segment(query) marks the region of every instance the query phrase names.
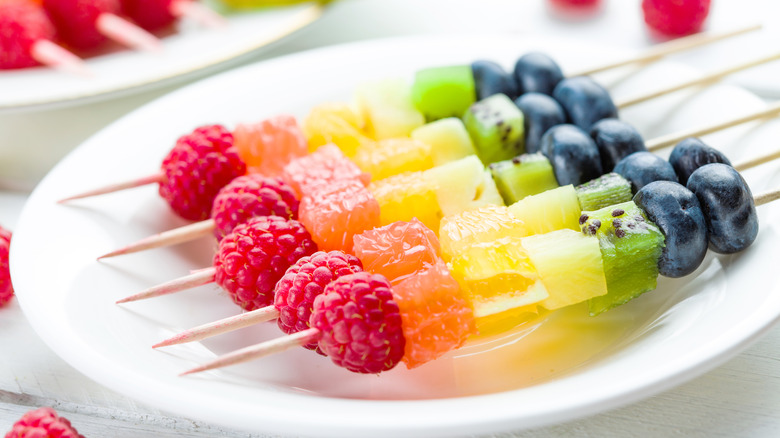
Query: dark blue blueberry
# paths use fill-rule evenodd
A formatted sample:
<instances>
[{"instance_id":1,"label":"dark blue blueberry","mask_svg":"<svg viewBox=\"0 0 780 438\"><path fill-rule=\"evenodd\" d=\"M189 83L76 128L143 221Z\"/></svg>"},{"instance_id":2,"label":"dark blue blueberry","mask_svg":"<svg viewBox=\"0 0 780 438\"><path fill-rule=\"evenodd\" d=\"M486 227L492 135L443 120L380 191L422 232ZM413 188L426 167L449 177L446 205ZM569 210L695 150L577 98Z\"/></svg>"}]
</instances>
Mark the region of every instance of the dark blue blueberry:
<instances>
[{"instance_id":1,"label":"dark blue blueberry","mask_svg":"<svg viewBox=\"0 0 780 438\"><path fill-rule=\"evenodd\" d=\"M569 121L588 132L596 122L606 118L617 118L617 110L607 90L589 77L580 76L562 80L556 87L552 96L558 101L566 113Z\"/></svg>"},{"instance_id":2,"label":"dark blue blueberry","mask_svg":"<svg viewBox=\"0 0 780 438\"><path fill-rule=\"evenodd\" d=\"M535 153L539 151L539 142L544 133L553 126L566 123L566 117L563 110L556 100L549 96L544 94L534 92L530 92L522 95L514 101L523 114L524 118L525 140L525 153Z\"/></svg>"},{"instance_id":3,"label":"dark blue blueberry","mask_svg":"<svg viewBox=\"0 0 780 438\"><path fill-rule=\"evenodd\" d=\"M636 152L620 160L614 168L614 172L619 174L632 183L632 190L635 194L646 185L655 181L666 181L677 182L677 176L669 162L652 153L646 152Z\"/></svg>"},{"instance_id":4,"label":"dark blue blueberry","mask_svg":"<svg viewBox=\"0 0 780 438\"><path fill-rule=\"evenodd\" d=\"M554 60L548 56L537 52L533 52L521 56L516 63L514 71L514 77L518 87L519 94L534 92L551 95L556 86L564 77L560 68Z\"/></svg>"},{"instance_id":5,"label":"dark blue blueberry","mask_svg":"<svg viewBox=\"0 0 780 438\"><path fill-rule=\"evenodd\" d=\"M741 175L730 165L720 163L706 164L695 171L688 180L687 186L697 197L704 213L709 233L710 247L715 253L729 254L742 251L752 244L758 234L758 220L752 193Z\"/></svg>"},{"instance_id":6,"label":"dark blue blueberry","mask_svg":"<svg viewBox=\"0 0 780 438\"><path fill-rule=\"evenodd\" d=\"M683 140L676 145L669 157L669 161L677 174L681 184L687 184L688 179L693 172L704 165L712 163L724 163L730 165L731 163L723 153L707 145L697 138L692 137Z\"/></svg>"},{"instance_id":7,"label":"dark blue blueberry","mask_svg":"<svg viewBox=\"0 0 780 438\"><path fill-rule=\"evenodd\" d=\"M509 74L498 64L492 61L479 60L472 63L471 67L475 82L476 92L478 101L486 98L495 94L504 94L513 99L519 95L517 84L513 75Z\"/></svg>"},{"instance_id":8,"label":"dark blue blueberry","mask_svg":"<svg viewBox=\"0 0 780 438\"><path fill-rule=\"evenodd\" d=\"M644 211L648 218L660 228L665 237L665 245L658 263L659 273L665 276L675 278L685 276L698 268L706 254L708 243L708 233L704 214L697 198L692 192L676 182L664 181L656 181L647 185L634 195L633 201Z\"/></svg>"},{"instance_id":9,"label":"dark blue blueberry","mask_svg":"<svg viewBox=\"0 0 780 438\"><path fill-rule=\"evenodd\" d=\"M540 142L540 151L550 160L557 181L560 186L571 184L579 185L598 177L602 175L600 160L597 147L591 138L583 131L574 125L562 124L553 127L545 133Z\"/></svg>"},{"instance_id":10,"label":"dark blue blueberry","mask_svg":"<svg viewBox=\"0 0 780 438\"><path fill-rule=\"evenodd\" d=\"M647 151L643 138L633 126L625 122L612 118L608 118L600 121L593 125L590 131L590 135L593 139L598 147L604 172L611 172L619 161L629 155L635 152Z\"/></svg>"}]
</instances>

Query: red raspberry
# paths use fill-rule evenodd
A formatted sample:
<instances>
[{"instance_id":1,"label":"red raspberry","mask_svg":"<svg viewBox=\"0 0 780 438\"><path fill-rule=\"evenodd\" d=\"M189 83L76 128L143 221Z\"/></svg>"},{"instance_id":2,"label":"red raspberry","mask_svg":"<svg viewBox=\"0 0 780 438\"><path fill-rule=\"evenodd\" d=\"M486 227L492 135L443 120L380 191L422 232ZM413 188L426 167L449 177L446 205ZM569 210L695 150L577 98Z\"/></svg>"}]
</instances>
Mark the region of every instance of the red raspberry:
<instances>
[{"instance_id":1,"label":"red raspberry","mask_svg":"<svg viewBox=\"0 0 780 438\"><path fill-rule=\"evenodd\" d=\"M153 31L166 27L174 22L176 18L171 12L172 0L122 0L123 12L133 20L137 24L146 30Z\"/></svg>"},{"instance_id":2,"label":"red raspberry","mask_svg":"<svg viewBox=\"0 0 780 438\"><path fill-rule=\"evenodd\" d=\"M312 327L320 331L319 347L334 363L351 371L361 373L377 373L391 369L396 366L404 354L405 342L399 308L394 299L390 284L382 275L361 272L340 277L326 286L324 293L316 298L310 322Z\"/></svg>"},{"instance_id":3,"label":"red raspberry","mask_svg":"<svg viewBox=\"0 0 780 438\"><path fill-rule=\"evenodd\" d=\"M294 265L290 267L276 285L274 292L274 305L280 313L277 323L282 331L288 334L295 333L310 328L309 321L312 311L315 298L321 294L329 283L340 277L362 271L362 264L358 258L340 251L327 252L319 251L309 256L299 259ZM304 346L309 349L315 349L319 353L323 354L317 347L316 341Z\"/></svg>"},{"instance_id":4,"label":"red raspberry","mask_svg":"<svg viewBox=\"0 0 780 438\"><path fill-rule=\"evenodd\" d=\"M43 10L32 2L24 0L13 0L9 1L0 1L0 51L0 69L12 69L36 66L38 62L31 56L32 45L39 40L52 40L55 36L55 29Z\"/></svg>"},{"instance_id":5,"label":"red raspberry","mask_svg":"<svg viewBox=\"0 0 780 438\"><path fill-rule=\"evenodd\" d=\"M237 177L246 173L245 163L241 160L233 143L233 136L226 128L220 125L198 127L191 133L181 137L162 163L163 179L160 183L159 193L170 205L173 210L185 219L194 220L204 220L209 218L214 199L221 188Z\"/></svg>"},{"instance_id":6,"label":"red raspberry","mask_svg":"<svg viewBox=\"0 0 780 438\"><path fill-rule=\"evenodd\" d=\"M710 5L710 0L643 0L642 7L646 24L651 28L667 36L681 36L697 32L701 30L702 25L708 14Z\"/></svg>"},{"instance_id":7,"label":"red raspberry","mask_svg":"<svg viewBox=\"0 0 780 438\"><path fill-rule=\"evenodd\" d=\"M216 225L215 234L218 240L232 231L234 227L253 217L274 215L290 219L297 219L299 203L291 187L278 178L271 178L256 174L251 174L236 178L220 190L214 201L211 213Z\"/></svg>"},{"instance_id":8,"label":"red raspberry","mask_svg":"<svg viewBox=\"0 0 780 438\"><path fill-rule=\"evenodd\" d=\"M9 249L12 233L0 226L0 307L2 307L10 301L14 293L13 287L11 281L9 269Z\"/></svg>"},{"instance_id":9,"label":"red raspberry","mask_svg":"<svg viewBox=\"0 0 780 438\"><path fill-rule=\"evenodd\" d=\"M217 284L228 291L234 302L244 309L249 311L272 305L274 287L288 269L300 258L314 253L317 249L309 233L299 222L276 216L263 216L254 218L238 226L220 241L217 253L214 258L215 278Z\"/></svg>"},{"instance_id":10,"label":"red raspberry","mask_svg":"<svg viewBox=\"0 0 780 438\"><path fill-rule=\"evenodd\" d=\"M99 32L96 26L96 21L101 14L106 13L120 14L121 9L119 0L43 0L42 4L58 31L60 38L69 45L77 49L86 50L95 48L107 40L105 36Z\"/></svg>"},{"instance_id":11,"label":"red raspberry","mask_svg":"<svg viewBox=\"0 0 780 438\"><path fill-rule=\"evenodd\" d=\"M59 416L52 408L47 407L43 407L26 413L13 425L11 430L5 436L5 438L84 438L84 436L79 434L67 419Z\"/></svg>"}]
</instances>

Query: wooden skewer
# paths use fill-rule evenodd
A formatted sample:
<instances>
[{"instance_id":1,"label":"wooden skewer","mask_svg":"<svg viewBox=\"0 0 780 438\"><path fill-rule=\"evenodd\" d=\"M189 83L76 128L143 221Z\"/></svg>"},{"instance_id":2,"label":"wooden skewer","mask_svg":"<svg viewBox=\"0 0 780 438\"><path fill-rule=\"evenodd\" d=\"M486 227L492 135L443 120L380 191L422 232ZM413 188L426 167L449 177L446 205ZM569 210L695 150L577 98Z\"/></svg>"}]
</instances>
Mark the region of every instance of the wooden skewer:
<instances>
[{"instance_id":1,"label":"wooden skewer","mask_svg":"<svg viewBox=\"0 0 780 438\"><path fill-rule=\"evenodd\" d=\"M644 102L682 89L697 85L703 85L711 83L731 74L780 59L780 52L765 56L746 62L710 73L695 79L681 82L671 86L614 102L616 106L620 109Z\"/></svg>"},{"instance_id":2,"label":"wooden skewer","mask_svg":"<svg viewBox=\"0 0 780 438\"><path fill-rule=\"evenodd\" d=\"M590 75L604 71L637 63L644 63L657 60L668 55L691 49L761 29L761 23L752 25L720 33L700 33L685 37L675 39L665 43L659 44L639 55L630 57L625 59L609 63L596 67L574 72L568 75L569 77Z\"/></svg>"},{"instance_id":3,"label":"wooden skewer","mask_svg":"<svg viewBox=\"0 0 780 438\"><path fill-rule=\"evenodd\" d=\"M209 234L215 229L216 225L214 219L209 219L203 221L190 224L150 236L127 246L113 251L99 257L98 260L111 257L133 253L162 246L173 245L189 241L195 238Z\"/></svg>"},{"instance_id":4,"label":"wooden skewer","mask_svg":"<svg viewBox=\"0 0 780 438\"><path fill-rule=\"evenodd\" d=\"M197 1L191 0L175 0L170 5L170 12L174 17L190 19L204 26L215 28L222 27L227 24L227 20L212 9Z\"/></svg>"},{"instance_id":5,"label":"wooden skewer","mask_svg":"<svg viewBox=\"0 0 780 438\"><path fill-rule=\"evenodd\" d=\"M47 40L37 40L30 48L32 57L41 64L84 77L88 77L93 76L91 71L87 67L83 60L76 55L51 41Z\"/></svg>"},{"instance_id":6,"label":"wooden skewer","mask_svg":"<svg viewBox=\"0 0 780 438\"><path fill-rule=\"evenodd\" d=\"M272 305L263 308L226 318L210 323L202 325L180 333L156 344L151 348L156 348L198 341L210 337L278 318L280 312Z\"/></svg>"},{"instance_id":7,"label":"wooden skewer","mask_svg":"<svg viewBox=\"0 0 780 438\"><path fill-rule=\"evenodd\" d=\"M114 184L85 192L62 199L57 203L64 203L73 200L94 196L111 193L122 190L155 183L160 183L163 179L165 175L161 172L155 174L132 180Z\"/></svg>"},{"instance_id":8,"label":"wooden skewer","mask_svg":"<svg viewBox=\"0 0 780 438\"><path fill-rule=\"evenodd\" d=\"M212 267L200 270L188 275L153 287L134 295L118 300L116 304L126 303L174 293L206 284L214 282L215 280L216 269Z\"/></svg>"},{"instance_id":9,"label":"wooden skewer","mask_svg":"<svg viewBox=\"0 0 780 438\"><path fill-rule=\"evenodd\" d=\"M320 334L319 330L315 328L310 328L291 335L284 336L276 339L251 346L223 355L210 362L184 372L179 375L182 376L192 374L236 364L255 359L280 352L296 347L305 345L319 338Z\"/></svg>"},{"instance_id":10,"label":"wooden skewer","mask_svg":"<svg viewBox=\"0 0 780 438\"><path fill-rule=\"evenodd\" d=\"M132 23L112 13L103 13L98 16L95 24L99 32L111 39L121 44L134 49L156 52L162 51L162 45L159 39L152 34Z\"/></svg>"},{"instance_id":11,"label":"wooden skewer","mask_svg":"<svg viewBox=\"0 0 780 438\"><path fill-rule=\"evenodd\" d=\"M686 138L702 136L714 132L731 127L757 119L773 117L777 116L780 112L780 100L764 108L733 119L697 127L687 130L658 137L644 143L649 151L653 151L674 145Z\"/></svg>"},{"instance_id":12,"label":"wooden skewer","mask_svg":"<svg viewBox=\"0 0 780 438\"><path fill-rule=\"evenodd\" d=\"M780 147L778 149L772 152L756 157L739 162L733 165L734 169L735 169L739 172L743 171L764 163L780 158Z\"/></svg>"}]
</instances>

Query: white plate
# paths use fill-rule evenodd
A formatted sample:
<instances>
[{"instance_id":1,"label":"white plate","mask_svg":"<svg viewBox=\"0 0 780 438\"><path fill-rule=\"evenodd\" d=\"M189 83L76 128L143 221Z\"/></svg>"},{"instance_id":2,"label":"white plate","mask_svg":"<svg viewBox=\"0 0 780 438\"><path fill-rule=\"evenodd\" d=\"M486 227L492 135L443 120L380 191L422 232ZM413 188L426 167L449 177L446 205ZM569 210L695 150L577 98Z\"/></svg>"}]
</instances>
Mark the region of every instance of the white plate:
<instances>
[{"instance_id":1,"label":"white plate","mask_svg":"<svg viewBox=\"0 0 780 438\"><path fill-rule=\"evenodd\" d=\"M597 318L588 318L580 305L554 314L545 323L525 327L498 339L482 340L411 372L400 367L380 376L350 374L307 350L290 351L247 364L184 379L176 374L221 353L278 335L275 325L252 328L191 345L153 351L149 346L181 329L236 313L237 309L212 285L185 293L117 307L114 300L209 264L213 243L207 240L96 263L95 256L148 235L180 224L150 187L90 199L68 206L55 204L55 200L94 186L152 172L178 136L201 124L253 121L279 113L303 114L317 102L348 99L358 81L396 76L410 77L417 68L491 58L509 65L516 56L531 49L550 51L567 68L616 55L613 51L552 39L538 40L504 37L450 37L383 40L322 49L257 64L199 82L143 107L99 133L60 163L35 190L22 214L12 249L12 274L20 302L33 327L55 352L89 377L113 389L173 413L256 432L327 436L450 436L535 427L604 411L662 391L715 367L767 330L780 317L780 290L770 278L778 255L778 206L761 206L762 227L756 243L740 256L708 257L697 275L677 280L661 279L658 290ZM761 106L759 98L732 86L714 86L697 93L679 94L624 111L623 116L649 137ZM780 134L776 121L735 129L707 138L736 160L755 154ZM659 64L638 74L600 78L620 97L697 74L675 64ZM745 173L755 191L777 183L775 162Z\"/></svg>"},{"instance_id":2,"label":"white plate","mask_svg":"<svg viewBox=\"0 0 780 438\"><path fill-rule=\"evenodd\" d=\"M185 20L180 21L177 25L177 31L162 38L163 50L159 53L152 53L120 49L113 52L88 58L86 62L94 76L81 77L42 67L14 70L0 70L0 112L41 109L87 102L118 96L193 78L238 63L254 52L294 32L320 17L323 7L312 2L294 6L254 10L226 15L228 25L218 28L206 28Z\"/></svg>"}]
</instances>

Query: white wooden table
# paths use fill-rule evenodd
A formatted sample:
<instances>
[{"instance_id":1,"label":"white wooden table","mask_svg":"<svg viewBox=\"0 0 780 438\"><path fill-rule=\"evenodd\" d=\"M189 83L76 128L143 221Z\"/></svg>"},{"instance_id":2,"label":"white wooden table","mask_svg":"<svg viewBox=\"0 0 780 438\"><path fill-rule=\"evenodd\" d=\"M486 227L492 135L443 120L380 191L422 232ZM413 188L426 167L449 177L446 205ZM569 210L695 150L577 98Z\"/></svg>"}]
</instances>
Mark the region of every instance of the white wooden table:
<instances>
[{"instance_id":1,"label":"white wooden table","mask_svg":"<svg viewBox=\"0 0 780 438\"><path fill-rule=\"evenodd\" d=\"M669 391L635 404L580 420L531 431L508 432L500 437L546 437L569 436L618 437L634 436L661 437L780 437L780 326L743 353L711 372ZM137 402L94 383L57 357L32 331L17 303L13 303L0 311L0 435L26 411L41 406L51 406L70 419L86 437L237 437L258 436L174 416ZM638 7L638 0L605 0L607 8L602 16L592 21L564 26L546 13L539 0L453 2L449 0L344 0L332 7L321 20L299 34L261 54L255 59L263 59L304 49L358 39L418 33L444 33L465 30L504 33L565 33L633 48L648 44L648 40L634 17L625 18ZM11 181L16 187L30 187L65 153L106 124L144 103L167 92L169 88L72 109L0 116L0 182L7 189L0 192L0 223L13 229L27 196L7 190ZM749 7L769 4L767 0L736 1L720 0L714 6L711 28L728 27L736 3L747 15L759 13ZM43 125L53 129L30 130ZM620 31L621 39L611 38Z\"/></svg>"}]
</instances>

